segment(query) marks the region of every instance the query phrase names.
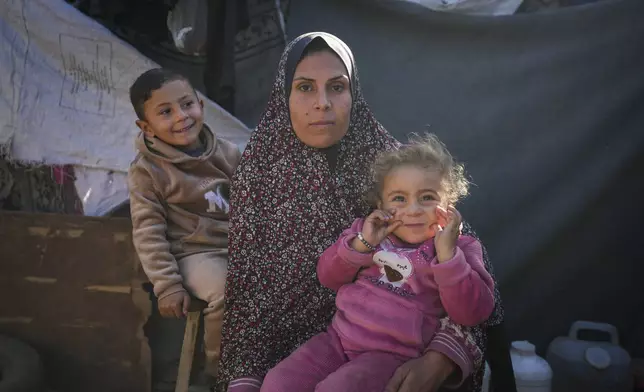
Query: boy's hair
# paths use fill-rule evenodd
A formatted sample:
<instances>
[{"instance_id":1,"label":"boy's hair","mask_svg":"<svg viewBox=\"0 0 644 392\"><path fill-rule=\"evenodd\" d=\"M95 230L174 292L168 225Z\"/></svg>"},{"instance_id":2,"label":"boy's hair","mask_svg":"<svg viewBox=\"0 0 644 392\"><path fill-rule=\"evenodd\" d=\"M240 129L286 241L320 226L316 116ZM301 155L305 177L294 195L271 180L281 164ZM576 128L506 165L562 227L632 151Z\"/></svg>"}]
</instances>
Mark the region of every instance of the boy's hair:
<instances>
[{"instance_id":1,"label":"boy's hair","mask_svg":"<svg viewBox=\"0 0 644 392\"><path fill-rule=\"evenodd\" d=\"M146 101L150 99L152 92L159 89L166 84L173 81L180 80L184 81L192 87L190 81L184 76L176 72L162 68L154 68L145 72L138 77L131 86L129 91L131 103L137 115L140 120L146 120L144 110L144 105Z\"/></svg>"},{"instance_id":2,"label":"boy's hair","mask_svg":"<svg viewBox=\"0 0 644 392\"><path fill-rule=\"evenodd\" d=\"M463 165L455 160L442 142L433 134L426 134L422 137L416 134L412 134L408 144L402 146L396 150L382 153L377 157L372 169L373 181L373 188L369 194L368 199L372 205L376 205L381 200L381 194L385 178L392 170L402 166L414 166L438 171L442 178L442 202L453 205L468 194L469 182L466 177Z\"/></svg>"}]
</instances>

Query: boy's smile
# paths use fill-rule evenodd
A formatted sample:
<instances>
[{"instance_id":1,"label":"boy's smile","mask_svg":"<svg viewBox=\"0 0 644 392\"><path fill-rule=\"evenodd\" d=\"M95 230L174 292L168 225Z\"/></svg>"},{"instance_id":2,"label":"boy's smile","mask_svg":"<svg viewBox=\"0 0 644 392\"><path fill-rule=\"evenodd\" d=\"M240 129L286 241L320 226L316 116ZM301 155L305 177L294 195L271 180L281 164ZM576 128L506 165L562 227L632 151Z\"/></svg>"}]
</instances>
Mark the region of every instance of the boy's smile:
<instances>
[{"instance_id":1,"label":"boy's smile","mask_svg":"<svg viewBox=\"0 0 644 392\"><path fill-rule=\"evenodd\" d=\"M203 126L203 102L198 99L193 88L185 80L175 80L167 83L157 90L152 91L150 97L144 104L145 120L138 120L137 124L149 138L153 136L171 145L184 147L190 149L198 147L200 143L199 136Z\"/></svg>"}]
</instances>

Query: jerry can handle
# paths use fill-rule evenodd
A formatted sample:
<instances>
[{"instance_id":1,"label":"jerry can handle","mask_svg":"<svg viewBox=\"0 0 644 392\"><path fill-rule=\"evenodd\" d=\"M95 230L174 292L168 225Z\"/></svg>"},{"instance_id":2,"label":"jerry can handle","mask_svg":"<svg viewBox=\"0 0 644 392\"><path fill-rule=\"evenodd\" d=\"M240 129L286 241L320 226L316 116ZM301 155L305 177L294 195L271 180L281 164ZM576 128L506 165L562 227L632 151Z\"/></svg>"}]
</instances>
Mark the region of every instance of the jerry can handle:
<instances>
[{"instance_id":1,"label":"jerry can handle","mask_svg":"<svg viewBox=\"0 0 644 392\"><path fill-rule=\"evenodd\" d=\"M572 339L578 340L578 335L579 331L584 330L590 330L604 332L609 334L612 344L617 345L619 344L619 337L617 328L611 324L594 322L586 321L577 321L572 324L569 333L569 337Z\"/></svg>"}]
</instances>

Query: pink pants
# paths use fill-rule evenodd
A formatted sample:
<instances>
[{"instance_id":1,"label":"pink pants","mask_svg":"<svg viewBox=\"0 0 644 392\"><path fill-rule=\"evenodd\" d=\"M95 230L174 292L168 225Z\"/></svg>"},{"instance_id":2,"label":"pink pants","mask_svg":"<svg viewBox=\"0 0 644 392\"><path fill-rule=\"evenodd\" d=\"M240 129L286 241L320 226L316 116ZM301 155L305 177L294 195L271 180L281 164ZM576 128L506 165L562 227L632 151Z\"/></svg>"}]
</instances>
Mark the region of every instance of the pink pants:
<instances>
[{"instance_id":1,"label":"pink pants","mask_svg":"<svg viewBox=\"0 0 644 392\"><path fill-rule=\"evenodd\" d=\"M382 392L398 367L410 359L389 353L379 352L354 353L345 351L336 332L331 326L327 332L316 335L274 368L265 376L260 392L352 392L356 391L369 392Z\"/></svg>"}]
</instances>

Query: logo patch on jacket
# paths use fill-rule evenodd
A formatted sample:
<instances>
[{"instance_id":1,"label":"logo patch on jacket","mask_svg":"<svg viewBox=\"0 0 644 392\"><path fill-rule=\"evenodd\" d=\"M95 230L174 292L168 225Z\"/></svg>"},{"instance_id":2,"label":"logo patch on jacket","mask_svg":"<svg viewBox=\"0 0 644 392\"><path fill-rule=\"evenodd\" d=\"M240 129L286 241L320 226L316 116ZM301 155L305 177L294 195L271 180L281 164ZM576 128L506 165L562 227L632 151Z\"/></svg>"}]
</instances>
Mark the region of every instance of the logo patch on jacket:
<instances>
[{"instance_id":1,"label":"logo patch on jacket","mask_svg":"<svg viewBox=\"0 0 644 392\"><path fill-rule=\"evenodd\" d=\"M229 185L226 183L221 183L216 186L214 190L209 191L204 194L204 198L208 201L209 205L207 212L213 213L218 212L222 212L229 213Z\"/></svg>"}]
</instances>

